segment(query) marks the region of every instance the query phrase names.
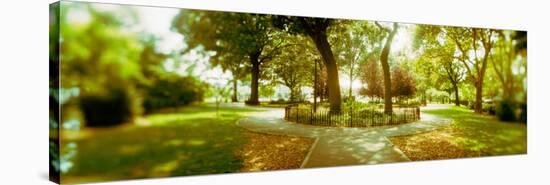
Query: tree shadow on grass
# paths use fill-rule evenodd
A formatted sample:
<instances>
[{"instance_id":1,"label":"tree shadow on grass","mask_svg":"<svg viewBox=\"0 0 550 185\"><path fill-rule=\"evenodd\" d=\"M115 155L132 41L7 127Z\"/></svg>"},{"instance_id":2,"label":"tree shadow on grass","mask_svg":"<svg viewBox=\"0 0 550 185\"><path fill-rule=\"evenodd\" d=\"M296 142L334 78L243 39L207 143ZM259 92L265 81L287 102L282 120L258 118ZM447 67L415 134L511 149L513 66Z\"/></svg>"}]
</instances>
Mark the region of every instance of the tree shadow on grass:
<instances>
[{"instance_id":1,"label":"tree shadow on grass","mask_svg":"<svg viewBox=\"0 0 550 185\"><path fill-rule=\"evenodd\" d=\"M451 118L454 120L452 126L460 131L458 135L455 135L453 141L458 144L472 151L480 152L484 156L498 155L525 154L527 151L527 130L526 125L519 123L512 123L499 121L491 116L482 115L473 113L473 111L460 107L453 107L449 109L426 110L423 112L444 117Z\"/></svg>"},{"instance_id":2,"label":"tree shadow on grass","mask_svg":"<svg viewBox=\"0 0 550 185\"><path fill-rule=\"evenodd\" d=\"M78 140L63 140L64 146L69 144L74 147L62 147L62 155L73 151L76 155L70 160L72 166L63 177L63 183L95 182L100 181L175 176L237 172L242 167L242 160L236 157L235 153L246 141L243 130L234 124L236 120L252 110L245 110L223 109L217 114L212 108L205 107L200 109L179 110L178 112L164 113L149 115L147 119L153 123L148 126L135 126L119 128L114 128L95 133L88 137Z\"/></svg>"}]
</instances>

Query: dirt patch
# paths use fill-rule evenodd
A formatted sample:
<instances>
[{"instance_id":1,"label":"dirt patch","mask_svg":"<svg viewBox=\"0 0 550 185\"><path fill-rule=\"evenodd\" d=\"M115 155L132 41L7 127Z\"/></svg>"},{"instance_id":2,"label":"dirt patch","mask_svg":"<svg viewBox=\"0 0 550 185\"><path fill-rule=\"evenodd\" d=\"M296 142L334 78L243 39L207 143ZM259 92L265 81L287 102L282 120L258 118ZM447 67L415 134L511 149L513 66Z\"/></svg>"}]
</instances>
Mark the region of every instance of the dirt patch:
<instances>
[{"instance_id":1,"label":"dirt patch","mask_svg":"<svg viewBox=\"0 0 550 185\"><path fill-rule=\"evenodd\" d=\"M478 157L482 155L481 152L472 151L466 149L455 142L454 137L460 134L459 130L453 127L448 127L420 134L403 136L390 137L391 142L404 152L411 160L416 161L427 160L450 159L457 158Z\"/></svg>"},{"instance_id":2,"label":"dirt patch","mask_svg":"<svg viewBox=\"0 0 550 185\"><path fill-rule=\"evenodd\" d=\"M237 154L243 161L243 166L240 170L245 172L256 171L276 170L287 169L295 169L300 167L309 150L310 146L313 144L314 140L313 138L282 136L256 133L252 132L246 132L246 136L248 141L242 149L237 152Z\"/></svg>"}]
</instances>

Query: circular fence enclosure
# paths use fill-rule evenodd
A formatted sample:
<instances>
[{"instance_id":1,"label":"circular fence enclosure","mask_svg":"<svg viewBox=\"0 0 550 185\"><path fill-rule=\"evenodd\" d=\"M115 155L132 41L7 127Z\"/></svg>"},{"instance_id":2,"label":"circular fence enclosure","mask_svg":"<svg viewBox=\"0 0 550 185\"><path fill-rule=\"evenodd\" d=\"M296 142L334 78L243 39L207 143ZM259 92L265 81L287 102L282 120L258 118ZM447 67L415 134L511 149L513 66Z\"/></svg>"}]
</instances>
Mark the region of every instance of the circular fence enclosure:
<instances>
[{"instance_id":1,"label":"circular fence enclosure","mask_svg":"<svg viewBox=\"0 0 550 185\"><path fill-rule=\"evenodd\" d=\"M385 114L382 109L372 108L352 108L344 109L339 113L332 113L326 108L318 108L314 111L311 106L290 105L290 106L285 107L285 120L297 123L320 126L347 127L371 127L380 126L395 125L413 122L420 120L420 111L419 107L395 107L392 114Z\"/></svg>"}]
</instances>

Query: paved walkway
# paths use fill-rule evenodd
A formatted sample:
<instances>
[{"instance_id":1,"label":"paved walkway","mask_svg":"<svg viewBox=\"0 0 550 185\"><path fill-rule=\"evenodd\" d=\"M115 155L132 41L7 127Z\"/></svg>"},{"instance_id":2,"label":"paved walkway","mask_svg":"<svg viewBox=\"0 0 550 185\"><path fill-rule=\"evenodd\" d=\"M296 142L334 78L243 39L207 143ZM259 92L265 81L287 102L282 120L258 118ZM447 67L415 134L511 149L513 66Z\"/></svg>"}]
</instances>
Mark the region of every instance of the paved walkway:
<instances>
[{"instance_id":1,"label":"paved walkway","mask_svg":"<svg viewBox=\"0 0 550 185\"><path fill-rule=\"evenodd\" d=\"M451 120L424 113L421 114L421 121L402 125L371 128L349 128L327 127L313 126L293 123L283 120L284 114L284 109L280 109L272 108L265 112L261 112L240 120L236 123L240 126L252 131L278 135L287 135L316 138L301 167L303 168L335 166L365 164L373 164L406 161L411 161L408 157L388 140L387 137L414 134L430 131L442 127L447 126ZM427 107L428 109L443 108L445 107Z\"/></svg>"}]
</instances>

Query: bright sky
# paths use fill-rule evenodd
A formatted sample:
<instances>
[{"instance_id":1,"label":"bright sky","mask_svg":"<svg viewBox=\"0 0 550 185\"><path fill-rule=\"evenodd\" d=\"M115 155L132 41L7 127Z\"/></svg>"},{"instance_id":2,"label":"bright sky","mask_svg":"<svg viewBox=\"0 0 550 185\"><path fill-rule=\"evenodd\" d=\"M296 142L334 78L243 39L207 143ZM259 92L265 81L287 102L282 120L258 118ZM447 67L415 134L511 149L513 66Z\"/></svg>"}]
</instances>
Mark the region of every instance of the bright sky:
<instances>
[{"instance_id":1,"label":"bright sky","mask_svg":"<svg viewBox=\"0 0 550 185\"><path fill-rule=\"evenodd\" d=\"M412 46L414 29L414 25L406 24L400 24L400 27L398 31L393 40L391 50L391 54L396 54L403 51L408 52L406 53L412 52Z\"/></svg>"}]
</instances>

